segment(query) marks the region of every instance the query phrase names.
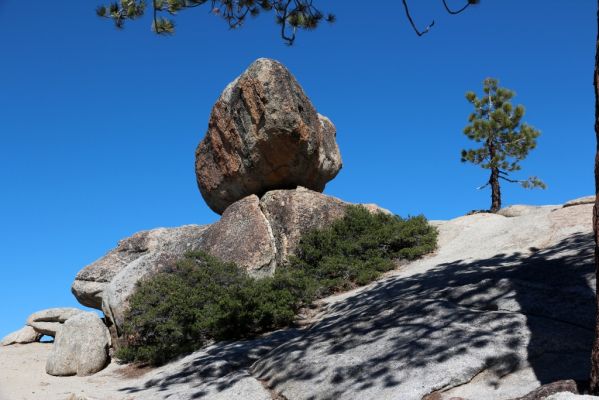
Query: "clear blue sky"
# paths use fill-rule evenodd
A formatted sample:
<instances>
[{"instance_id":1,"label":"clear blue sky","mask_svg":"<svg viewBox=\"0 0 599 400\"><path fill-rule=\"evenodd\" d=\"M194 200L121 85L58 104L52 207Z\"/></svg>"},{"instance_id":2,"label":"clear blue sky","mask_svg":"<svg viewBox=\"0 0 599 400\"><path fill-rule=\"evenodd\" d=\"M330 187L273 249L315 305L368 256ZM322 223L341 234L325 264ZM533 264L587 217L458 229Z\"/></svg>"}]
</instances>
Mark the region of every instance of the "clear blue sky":
<instances>
[{"instance_id":1,"label":"clear blue sky","mask_svg":"<svg viewBox=\"0 0 599 400\"><path fill-rule=\"evenodd\" d=\"M545 192L504 187L504 203L550 204L593 193L594 123L592 78L596 29L596 1L489 0L459 16L446 16L439 0L413 0L413 16L422 26L434 18L437 24L429 35L418 39L406 23L399 0L379 2L317 0L338 16L337 24L299 35L295 47L284 46L270 15L261 16L237 31L229 31L222 20L208 14L207 7L184 12L178 18L178 33L172 37L157 37L150 32L149 18L128 24L124 31L116 31L110 22L95 17L95 2L75 0L27 3L19 0L0 0L0 182L1 186L0 209L0 336L20 327L29 313L52 306L78 306L69 289L76 272L115 246L118 240L140 230L193 223L211 223L218 218L204 203L195 185L194 150L205 132L211 107L223 88L257 57L272 57L288 65L318 109L336 124L344 166L337 178L327 186L326 193L354 202L374 202L401 215L425 213L431 219L446 219L489 206L489 192L474 190L488 179L484 171L459 161L460 149L468 144L462 132L470 109L463 95L468 90L479 90L484 77L493 76L518 93L516 100L527 107L526 121L542 131L537 148L523 164L523 175L540 175L550 186Z\"/></svg>"}]
</instances>

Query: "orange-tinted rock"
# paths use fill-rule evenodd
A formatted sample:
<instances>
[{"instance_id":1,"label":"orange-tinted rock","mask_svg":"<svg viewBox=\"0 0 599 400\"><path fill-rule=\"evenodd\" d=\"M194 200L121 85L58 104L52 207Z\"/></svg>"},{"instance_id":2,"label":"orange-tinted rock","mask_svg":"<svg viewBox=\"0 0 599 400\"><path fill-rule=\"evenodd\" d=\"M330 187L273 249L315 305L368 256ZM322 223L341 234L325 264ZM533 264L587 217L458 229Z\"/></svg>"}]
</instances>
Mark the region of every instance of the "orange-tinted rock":
<instances>
[{"instance_id":1,"label":"orange-tinted rock","mask_svg":"<svg viewBox=\"0 0 599 400\"><path fill-rule=\"evenodd\" d=\"M319 115L292 74L279 62L267 59L258 59L239 77L227 86L214 106L211 114L207 134L196 149L196 176L200 192L211 209L220 214L231 204L251 194L261 196L269 190L280 189L292 189L301 186L320 192L330 180L336 176L342 165L340 154L335 138L335 127L328 118Z\"/></svg>"}]
</instances>

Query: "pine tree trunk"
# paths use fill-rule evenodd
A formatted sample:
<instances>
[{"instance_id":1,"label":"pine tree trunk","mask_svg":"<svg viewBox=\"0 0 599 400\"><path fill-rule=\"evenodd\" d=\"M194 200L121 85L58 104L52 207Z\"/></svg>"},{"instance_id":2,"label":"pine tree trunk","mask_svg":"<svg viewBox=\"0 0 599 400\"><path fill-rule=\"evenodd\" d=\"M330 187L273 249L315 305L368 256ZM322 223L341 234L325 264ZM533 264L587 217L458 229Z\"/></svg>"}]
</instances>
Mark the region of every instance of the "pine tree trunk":
<instances>
[{"instance_id":1,"label":"pine tree trunk","mask_svg":"<svg viewBox=\"0 0 599 400\"><path fill-rule=\"evenodd\" d=\"M501 209L501 196L499 178L499 172L498 168L492 168L491 176L489 182L491 186L491 192L492 196L491 207L490 211L494 213Z\"/></svg>"},{"instance_id":2,"label":"pine tree trunk","mask_svg":"<svg viewBox=\"0 0 599 400\"><path fill-rule=\"evenodd\" d=\"M595 98L595 130L597 142L597 149L595 161L595 176L596 198L593 213L593 221L595 244L595 256L596 282L599 278L599 204L597 195L599 194L599 0L598 3L597 16L598 32L596 46L596 52L594 78ZM599 313L597 313L596 321L595 338L592 351L590 386L590 390L592 394L599 394ZM597 297L597 303L599 307L599 294Z\"/></svg>"}]
</instances>

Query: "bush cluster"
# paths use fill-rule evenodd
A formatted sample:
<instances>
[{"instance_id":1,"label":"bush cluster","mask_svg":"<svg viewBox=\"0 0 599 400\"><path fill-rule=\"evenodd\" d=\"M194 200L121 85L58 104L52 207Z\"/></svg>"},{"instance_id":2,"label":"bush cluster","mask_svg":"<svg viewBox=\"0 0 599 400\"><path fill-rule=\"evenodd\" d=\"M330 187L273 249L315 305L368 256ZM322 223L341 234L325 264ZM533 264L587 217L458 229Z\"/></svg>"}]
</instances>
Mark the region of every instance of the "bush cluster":
<instances>
[{"instance_id":1,"label":"bush cluster","mask_svg":"<svg viewBox=\"0 0 599 400\"><path fill-rule=\"evenodd\" d=\"M123 328L125 343L116 355L124 361L134 361L160 365L178 356L198 349L210 341L245 338L291 324L300 308L323 296L371 282L384 272L393 269L397 259L413 260L435 249L437 232L422 216L405 219L380 213L372 214L363 207L353 206L348 208L345 216L327 228L310 232L303 236L294 255L269 278L253 279L242 269L231 263L226 263L200 252L187 254L173 269L141 282L130 300L130 308Z\"/></svg>"}]
</instances>

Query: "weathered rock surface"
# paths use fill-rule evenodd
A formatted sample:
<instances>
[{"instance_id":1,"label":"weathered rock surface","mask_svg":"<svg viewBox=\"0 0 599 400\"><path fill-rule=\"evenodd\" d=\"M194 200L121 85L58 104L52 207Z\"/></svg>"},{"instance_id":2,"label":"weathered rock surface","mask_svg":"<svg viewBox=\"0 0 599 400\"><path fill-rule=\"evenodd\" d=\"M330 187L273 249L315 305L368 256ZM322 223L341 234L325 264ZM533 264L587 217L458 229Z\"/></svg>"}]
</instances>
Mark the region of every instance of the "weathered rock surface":
<instances>
[{"instance_id":1,"label":"weathered rock surface","mask_svg":"<svg viewBox=\"0 0 599 400\"><path fill-rule=\"evenodd\" d=\"M187 225L176 228L161 228L142 232L120 242L119 246L126 246L126 252L133 253L126 256L137 255L126 265L118 264L118 271L111 280L107 283L102 292L102 303L101 308L108 320L111 333L115 339L119 337L125 313L128 308L128 301L135 288L138 281L172 267L185 253L199 249L202 236L208 226ZM97 264L105 265L102 258ZM104 257L112 257L113 251Z\"/></svg>"},{"instance_id":2,"label":"weathered rock surface","mask_svg":"<svg viewBox=\"0 0 599 400\"><path fill-rule=\"evenodd\" d=\"M58 376L68 376L73 375L84 376L91 375L103 369L109 361L108 351L110 344L110 335L102 320L93 312L83 312L68 319L58 331L54 345L46 363L46 372L51 375Z\"/></svg>"},{"instance_id":3,"label":"weathered rock surface","mask_svg":"<svg viewBox=\"0 0 599 400\"><path fill-rule=\"evenodd\" d=\"M492 214L475 214L439 224L439 250L435 255L405 266L392 276L357 291L328 299L319 319L300 335L277 347L254 364L250 371L286 399L347 399L364 398L418 400L432 393L442 400L451 398L501 400L523 396L545 383L566 379L585 380L589 373L594 324L593 242L590 215L591 205L555 209L545 208L538 212L510 218Z\"/></svg>"},{"instance_id":4,"label":"weathered rock surface","mask_svg":"<svg viewBox=\"0 0 599 400\"><path fill-rule=\"evenodd\" d=\"M550 396L555 394L562 393L578 394L578 388L576 382L573 380L563 380L546 384L538 388L524 396L512 400L544 400Z\"/></svg>"},{"instance_id":5,"label":"weathered rock surface","mask_svg":"<svg viewBox=\"0 0 599 400\"><path fill-rule=\"evenodd\" d=\"M319 115L292 74L279 62L268 59L258 59L241 75L227 86L213 107L206 136L200 143L196 151L196 173L199 189L204 199L211 209L220 214L231 204L251 194L261 196L269 190L280 189L291 189L302 186L321 192L327 182L336 176L342 165L340 154L335 139L335 128L328 118Z\"/></svg>"},{"instance_id":6,"label":"weathered rock surface","mask_svg":"<svg viewBox=\"0 0 599 400\"><path fill-rule=\"evenodd\" d=\"M594 204L595 200L595 195L590 195L592 196L587 196L571 200L565 203L564 203L563 207L568 207L581 205L588 204Z\"/></svg>"},{"instance_id":7,"label":"weathered rock surface","mask_svg":"<svg viewBox=\"0 0 599 400\"><path fill-rule=\"evenodd\" d=\"M233 262L247 270L252 276L264 276L274 273L276 250L274 237L269 222L261 210L258 196L250 195L236 202L227 208L219 221L208 228L202 236L200 248L210 254L224 261Z\"/></svg>"},{"instance_id":8,"label":"weathered rock surface","mask_svg":"<svg viewBox=\"0 0 599 400\"><path fill-rule=\"evenodd\" d=\"M27 325L31 326L34 330L40 334L55 337L56 333L60 328L64 322L73 316L84 312L85 311L75 308L51 308L36 312L30 315L27 320Z\"/></svg>"},{"instance_id":9,"label":"weathered rock surface","mask_svg":"<svg viewBox=\"0 0 599 400\"><path fill-rule=\"evenodd\" d=\"M567 392L563 392L561 393L557 393L550 396L545 399L546 400L595 400L599 399L599 397L595 396L585 395L580 395L574 394Z\"/></svg>"},{"instance_id":10,"label":"weathered rock surface","mask_svg":"<svg viewBox=\"0 0 599 400\"><path fill-rule=\"evenodd\" d=\"M547 209L551 210L559 207L557 206L540 206L518 205L513 205L501 209L496 213L509 218L523 216L529 214L539 213L543 213L547 211Z\"/></svg>"},{"instance_id":11,"label":"weathered rock surface","mask_svg":"<svg viewBox=\"0 0 599 400\"><path fill-rule=\"evenodd\" d=\"M159 253L172 253L179 256L189 250L193 250L206 226L188 225L176 228L160 228L136 233L130 237L119 241L117 247L109 252L104 256L81 270L77 275L71 289L73 294L82 305L98 309L102 309L102 295L107 286L117 274L133 263L153 257ZM140 261L144 264L148 263Z\"/></svg>"},{"instance_id":12,"label":"weathered rock surface","mask_svg":"<svg viewBox=\"0 0 599 400\"><path fill-rule=\"evenodd\" d=\"M42 335L34 330L31 326L24 326L24 327L14 332L9 334L3 338L0 342L0 346L6 346L14 344L24 344L31 343L39 341Z\"/></svg>"}]
</instances>

